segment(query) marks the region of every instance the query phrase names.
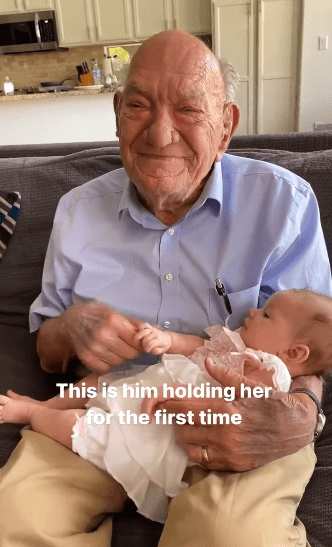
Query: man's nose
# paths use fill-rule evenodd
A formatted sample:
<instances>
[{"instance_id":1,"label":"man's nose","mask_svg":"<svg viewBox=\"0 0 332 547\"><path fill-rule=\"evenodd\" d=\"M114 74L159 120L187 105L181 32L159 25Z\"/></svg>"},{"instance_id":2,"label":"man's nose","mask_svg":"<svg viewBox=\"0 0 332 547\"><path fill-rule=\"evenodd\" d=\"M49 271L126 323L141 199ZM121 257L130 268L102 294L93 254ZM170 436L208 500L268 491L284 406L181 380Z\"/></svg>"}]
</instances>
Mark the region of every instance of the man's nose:
<instances>
[{"instance_id":1,"label":"man's nose","mask_svg":"<svg viewBox=\"0 0 332 547\"><path fill-rule=\"evenodd\" d=\"M178 141L178 134L174 126L172 118L170 114L164 109L162 110L156 109L151 118L151 121L147 129L147 133L146 137L149 144L157 148L163 148L169 145Z\"/></svg>"}]
</instances>

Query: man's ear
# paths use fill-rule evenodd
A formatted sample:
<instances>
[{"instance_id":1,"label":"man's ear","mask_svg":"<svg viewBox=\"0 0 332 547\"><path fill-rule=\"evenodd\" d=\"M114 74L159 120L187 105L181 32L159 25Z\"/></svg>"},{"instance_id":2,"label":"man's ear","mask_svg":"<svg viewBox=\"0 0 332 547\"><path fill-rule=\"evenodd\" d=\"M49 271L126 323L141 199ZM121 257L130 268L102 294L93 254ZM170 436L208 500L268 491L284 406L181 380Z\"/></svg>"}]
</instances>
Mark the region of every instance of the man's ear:
<instances>
[{"instance_id":1,"label":"man's ear","mask_svg":"<svg viewBox=\"0 0 332 547\"><path fill-rule=\"evenodd\" d=\"M216 157L214 161L216 162L220 161L221 157L225 152L228 146L229 142L235 131L238 126L240 117L240 110L239 106L234 103L226 103L225 108L223 115L223 132L219 148Z\"/></svg>"},{"instance_id":2,"label":"man's ear","mask_svg":"<svg viewBox=\"0 0 332 547\"><path fill-rule=\"evenodd\" d=\"M300 344L295 344L285 352L286 354L287 360L286 364L298 364L302 363L308 359L310 351L307 345L298 343Z\"/></svg>"},{"instance_id":3,"label":"man's ear","mask_svg":"<svg viewBox=\"0 0 332 547\"><path fill-rule=\"evenodd\" d=\"M116 120L116 136L119 137L119 116L122 99L122 93L119 91L117 91L114 95L113 102L113 106L115 114Z\"/></svg>"}]
</instances>

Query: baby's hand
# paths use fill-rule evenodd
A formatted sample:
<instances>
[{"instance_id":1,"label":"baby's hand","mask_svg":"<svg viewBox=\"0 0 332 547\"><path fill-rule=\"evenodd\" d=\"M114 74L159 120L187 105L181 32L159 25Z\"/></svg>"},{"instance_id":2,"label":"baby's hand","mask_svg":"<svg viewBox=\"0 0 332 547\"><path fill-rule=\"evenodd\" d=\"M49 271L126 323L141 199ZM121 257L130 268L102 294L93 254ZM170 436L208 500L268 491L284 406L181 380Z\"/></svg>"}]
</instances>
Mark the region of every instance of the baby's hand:
<instances>
[{"instance_id":1,"label":"baby's hand","mask_svg":"<svg viewBox=\"0 0 332 547\"><path fill-rule=\"evenodd\" d=\"M141 340L143 350L154 355L158 355L163 353L167 351L170 347L172 343L171 335L167 332L162 331L158 328L145 323L139 330L135 337L137 340Z\"/></svg>"}]
</instances>

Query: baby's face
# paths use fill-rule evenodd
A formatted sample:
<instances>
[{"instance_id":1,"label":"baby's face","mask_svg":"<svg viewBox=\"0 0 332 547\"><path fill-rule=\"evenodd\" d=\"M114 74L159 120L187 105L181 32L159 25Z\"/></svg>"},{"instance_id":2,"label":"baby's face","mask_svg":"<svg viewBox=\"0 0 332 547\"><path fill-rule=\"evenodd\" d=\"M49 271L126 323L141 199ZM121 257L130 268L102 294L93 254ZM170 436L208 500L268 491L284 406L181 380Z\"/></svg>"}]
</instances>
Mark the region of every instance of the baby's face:
<instances>
[{"instance_id":1,"label":"baby's face","mask_svg":"<svg viewBox=\"0 0 332 547\"><path fill-rule=\"evenodd\" d=\"M279 356L285 351L292 346L295 327L297 304L291 291L281 291L270 298L262 309L251 309L242 326L239 333L247 347L266 352Z\"/></svg>"}]
</instances>

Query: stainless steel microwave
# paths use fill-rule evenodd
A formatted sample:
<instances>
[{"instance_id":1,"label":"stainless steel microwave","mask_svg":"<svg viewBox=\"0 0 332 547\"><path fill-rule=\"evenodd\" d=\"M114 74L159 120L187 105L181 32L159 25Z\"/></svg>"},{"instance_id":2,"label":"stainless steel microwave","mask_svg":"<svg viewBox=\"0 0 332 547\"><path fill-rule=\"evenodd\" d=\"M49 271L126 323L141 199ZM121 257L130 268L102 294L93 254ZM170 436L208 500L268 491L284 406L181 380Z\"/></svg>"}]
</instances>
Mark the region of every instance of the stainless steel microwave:
<instances>
[{"instance_id":1,"label":"stainless steel microwave","mask_svg":"<svg viewBox=\"0 0 332 547\"><path fill-rule=\"evenodd\" d=\"M38 52L58 49L58 38L54 11L48 10L46 11L41 11L11 14L0 16L0 53L6 54L13 53Z\"/></svg>"}]
</instances>

